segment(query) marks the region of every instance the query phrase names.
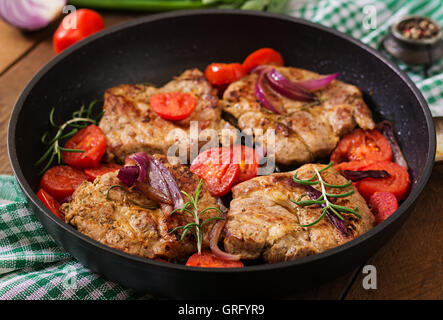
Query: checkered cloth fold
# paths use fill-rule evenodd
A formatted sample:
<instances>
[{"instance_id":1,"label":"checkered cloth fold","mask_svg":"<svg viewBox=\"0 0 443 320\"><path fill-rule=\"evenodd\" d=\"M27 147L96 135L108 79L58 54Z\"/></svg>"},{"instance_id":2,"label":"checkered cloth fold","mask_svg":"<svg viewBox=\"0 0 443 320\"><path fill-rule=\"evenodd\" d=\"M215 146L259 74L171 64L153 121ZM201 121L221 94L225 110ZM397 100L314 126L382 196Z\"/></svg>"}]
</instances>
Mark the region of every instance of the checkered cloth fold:
<instances>
[{"instance_id":1,"label":"checkered cloth fold","mask_svg":"<svg viewBox=\"0 0 443 320\"><path fill-rule=\"evenodd\" d=\"M74 259L66 251L56 244L30 210L26 200L13 176L0 176L0 299L57 299L61 300L68 299L100 300L121 299L136 299L149 298L148 295L139 294L118 284L104 279L86 268Z\"/></svg>"},{"instance_id":2,"label":"checkered cloth fold","mask_svg":"<svg viewBox=\"0 0 443 320\"><path fill-rule=\"evenodd\" d=\"M14 178L9 176L0 176L0 299L136 299L149 298L149 296L136 293L115 283L106 280L90 271L75 260L63 249L59 247L47 233L32 213ZM409 14L426 15L443 25L443 0L385 0L292 0L287 7L287 14L304 18L342 31L378 49L381 39L387 33L389 25L399 18ZM422 67L411 67L396 61L402 69L406 71L423 93L429 104L433 115L443 115L443 58L429 69L428 77L423 77ZM366 28L364 23L368 13L375 9L377 13L376 29Z\"/></svg>"}]
</instances>

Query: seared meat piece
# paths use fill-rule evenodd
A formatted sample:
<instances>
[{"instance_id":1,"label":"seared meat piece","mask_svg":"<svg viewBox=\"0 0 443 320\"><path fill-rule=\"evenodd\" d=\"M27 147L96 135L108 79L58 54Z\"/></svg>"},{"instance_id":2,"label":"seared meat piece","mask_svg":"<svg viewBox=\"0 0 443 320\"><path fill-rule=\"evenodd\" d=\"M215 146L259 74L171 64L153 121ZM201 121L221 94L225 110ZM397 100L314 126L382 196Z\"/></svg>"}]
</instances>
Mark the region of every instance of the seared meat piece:
<instances>
[{"instance_id":1,"label":"seared meat piece","mask_svg":"<svg viewBox=\"0 0 443 320\"><path fill-rule=\"evenodd\" d=\"M326 88L314 92L319 99L319 103L296 101L286 98L264 86L273 103L282 107L284 114L280 115L271 112L262 106L256 98L254 88L257 78L257 74L251 74L230 85L224 93L223 99L220 103L223 109L237 120L238 127L242 130L249 130L251 134L257 129L274 129L276 134L276 163L286 165L301 164L323 157L328 156L338 143L340 137L349 132L357 125L364 129L373 129L375 125L372 119L371 112L363 100L361 91L357 87L334 79ZM303 69L284 67L274 67L278 71L291 81L307 80L321 77L320 75Z\"/></svg>"},{"instance_id":2,"label":"seared meat piece","mask_svg":"<svg viewBox=\"0 0 443 320\"><path fill-rule=\"evenodd\" d=\"M374 224L374 218L365 201L353 185L345 189L326 188L327 193L343 193L353 189L356 193L345 198L329 199L334 203L351 208L357 207L362 219L350 214L342 213L349 235L342 234L331 222L327 216L315 225L301 228L300 224L305 225L313 222L321 215L322 209L317 205L304 207L294 204L290 199L297 201L310 199L305 196L306 191L304 187L297 184L292 180L295 171L258 177L244 182L234 187L228 218L224 231L225 235L224 242L225 250L230 253L240 254L243 259L255 259L261 257L269 263L296 259L324 251L348 242L372 228ZM320 174L324 181L333 184L344 184L347 180L334 169L330 168ZM310 179L315 173L313 168L321 169L325 165L307 164L297 170L299 179ZM314 185L316 189L320 190L320 185Z\"/></svg>"},{"instance_id":3,"label":"seared meat piece","mask_svg":"<svg viewBox=\"0 0 443 320\"><path fill-rule=\"evenodd\" d=\"M107 193L111 186L119 185L124 186L117 177L117 172L111 172L97 178L93 183L85 182L79 186L74 193L70 202L62 205L61 209L65 214L65 221L75 227L82 233L108 246L133 254L148 258L161 258L173 261L182 261L188 257L196 251L196 243L190 232L181 243L180 241L181 231L169 233L171 229L177 226L183 226L194 221L189 214L178 212L170 215L170 210L160 209L146 209L146 206L154 204L135 188L131 188L126 192L118 187L113 187L110 191L107 199ZM165 167L169 169L179 188L193 195L200 179L186 167L177 163L171 165L164 156L155 156L161 160ZM202 191L198 205L201 211L209 206L216 206L216 199L212 197L203 184ZM203 247L208 247L208 232L212 229L213 221L204 225ZM202 221L212 216L219 215L214 210L210 210L201 215Z\"/></svg>"},{"instance_id":4,"label":"seared meat piece","mask_svg":"<svg viewBox=\"0 0 443 320\"><path fill-rule=\"evenodd\" d=\"M104 114L99 125L107 139L107 160L115 159L122 163L126 156L133 153L142 151L151 154L167 154L168 148L174 145L189 151L190 145L190 121L198 121L198 132L207 129L214 129L220 132L223 128L234 129L233 127L220 118L221 110L218 105L218 99L215 91L199 70L195 69L186 71L161 88L141 84L133 85L121 85L107 90L104 97ZM197 106L189 117L180 121L171 121L163 119L151 110L149 103L151 97L157 93L169 91L191 93L197 98Z\"/></svg>"}]
</instances>

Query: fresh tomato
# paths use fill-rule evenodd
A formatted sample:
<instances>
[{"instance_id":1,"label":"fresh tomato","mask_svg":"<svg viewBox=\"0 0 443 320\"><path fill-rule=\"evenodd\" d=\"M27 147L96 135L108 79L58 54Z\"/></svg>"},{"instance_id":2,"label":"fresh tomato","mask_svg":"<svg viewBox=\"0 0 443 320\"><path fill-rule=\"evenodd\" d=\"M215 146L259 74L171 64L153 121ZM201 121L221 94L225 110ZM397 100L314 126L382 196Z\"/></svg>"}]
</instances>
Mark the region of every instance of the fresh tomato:
<instances>
[{"instance_id":1,"label":"fresh tomato","mask_svg":"<svg viewBox=\"0 0 443 320\"><path fill-rule=\"evenodd\" d=\"M398 201L399 201L405 198L408 192L410 184L410 178L407 169L395 163L388 161L383 161L379 162L376 162L362 169L365 170L386 170L390 175L390 177L381 179L367 178L362 180L357 183L357 187L361 195L367 200L376 192L389 192L395 195Z\"/></svg>"},{"instance_id":2,"label":"fresh tomato","mask_svg":"<svg viewBox=\"0 0 443 320\"><path fill-rule=\"evenodd\" d=\"M161 117L168 120L182 120L190 116L196 107L197 103L196 98L192 95L188 93L178 92L166 92L164 93L158 93L151 97L150 101L150 105L153 111L157 113Z\"/></svg>"},{"instance_id":3,"label":"fresh tomato","mask_svg":"<svg viewBox=\"0 0 443 320\"><path fill-rule=\"evenodd\" d=\"M239 163L240 171L238 179L238 183L248 180L257 176L259 164L259 159L254 149L246 146L240 145L235 145L233 149L233 155L234 163Z\"/></svg>"},{"instance_id":4,"label":"fresh tomato","mask_svg":"<svg viewBox=\"0 0 443 320\"><path fill-rule=\"evenodd\" d=\"M361 171L366 167L375 162L372 160L364 159L366 160L359 160L346 162L342 162L337 164L334 163L334 168L338 170L339 171L350 170L357 171Z\"/></svg>"},{"instance_id":5,"label":"fresh tomato","mask_svg":"<svg viewBox=\"0 0 443 320\"><path fill-rule=\"evenodd\" d=\"M77 42L105 28L105 24L101 15L94 11L89 9L80 9L71 13L65 17L57 29L53 37L53 48L57 54Z\"/></svg>"},{"instance_id":6,"label":"fresh tomato","mask_svg":"<svg viewBox=\"0 0 443 320\"><path fill-rule=\"evenodd\" d=\"M353 131L342 138L331 155L331 159L336 165L343 162L356 161L361 161L365 160L369 162L384 161L390 161L392 157L392 151L388 140L378 130L365 130L358 128Z\"/></svg>"},{"instance_id":7,"label":"fresh tomato","mask_svg":"<svg viewBox=\"0 0 443 320\"><path fill-rule=\"evenodd\" d=\"M202 267L211 268L240 268L245 266L241 261L230 261L222 259L213 254L210 250L203 250L200 255L196 253L191 256L186 263L186 266Z\"/></svg>"},{"instance_id":8,"label":"fresh tomato","mask_svg":"<svg viewBox=\"0 0 443 320\"><path fill-rule=\"evenodd\" d=\"M376 192L369 198L369 204L372 208L372 210L375 216L376 223L379 224L385 220L398 209L398 203L397 199L393 193L387 192Z\"/></svg>"},{"instance_id":9,"label":"fresh tomato","mask_svg":"<svg viewBox=\"0 0 443 320\"><path fill-rule=\"evenodd\" d=\"M243 68L241 64L237 63L232 63L228 64L222 63L212 63L207 67L205 71L205 75L209 82L214 85L220 86L228 84L236 81L246 75L246 73Z\"/></svg>"},{"instance_id":10,"label":"fresh tomato","mask_svg":"<svg viewBox=\"0 0 443 320\"><path fill-rule=\"evenodd\" d=\"M78 132L66 142L64 148L82 150L84 152L75 152L63 151L62 156L65 163L76 168L96 168L104 154L106 149L106 139L100 128L95 125L89 125L88 127L84 128Z\"/></svg>"},{"instance_id":11,"label":"fresh tomato","mask_svg":"<svg viewBox=\"0 0 443 320\"><path fill-rule=\"evenodd\" d=\"M43 189L40 189L36 194L37 196L48 209L52 212L58 217L64 221L64 214L59 210L60 206L56 199Z\"/></svg>"},{"instance_id":12,"label":"fresh tomato","mask_svg":"<svg viewBox=\"0 0 443 320\"><path fill-rule=\"evenodd\" d=\"M222 196L228 193L232 187L238 180L240 169L239 164L233 164L233 156L230 148L213 148L205 151L197 156L193 161L190 168L191 171L204 180L209 192L214 196Z\"/></svg>"},{"instance_id":13,"label":"fresh tomato","mask_svg":"<svg viewBox=\"0 0 443 320\"><path fill-rule=\"evenodd\" d=\"M284 62L282 56L276 51L270 48L263 48L258 50L257 50L250 54L244 61L242 65L245 72L247 73L256 67L260 65L268 64L272 64L278 66L283 66Z\"/></svg>"},{"instance_id":14,"label":"fresh tomato","mask_svg":"<svg viewBox=\"0 0 443 320\"><path fill-rule=\"evenodd\" d=\"M105 174L111 172L119 170L122 166L118 164L112 163L102 163L96 168L92 168L84 169L84 173L87 175L89 181L94 181L97 177Z\"/></svg>"},{"instance_id":15,"label":"fresh tomato","mask_svg":"<svg viewBox=\"0 0 443 320\"><path fill-rule=\"evenodd\" d=\"M47 170L42 177L40 184L41 188L45 190L55 198L60 201L67 197L71 195L75 190L82 182L87 181L87 176L82 171L65 165L53 167Z\"/></svg>"}]
</instances>

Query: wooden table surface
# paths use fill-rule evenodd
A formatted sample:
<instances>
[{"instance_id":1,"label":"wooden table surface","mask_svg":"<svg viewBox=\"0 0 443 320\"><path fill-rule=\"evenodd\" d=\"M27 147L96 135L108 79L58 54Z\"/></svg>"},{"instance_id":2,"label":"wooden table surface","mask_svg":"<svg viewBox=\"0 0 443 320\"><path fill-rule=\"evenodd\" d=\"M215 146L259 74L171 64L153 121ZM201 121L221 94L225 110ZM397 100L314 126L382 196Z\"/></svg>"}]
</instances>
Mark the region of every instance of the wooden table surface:
<instances>
[{"instance_id":1,"label":"wooden table surface","mask_svg":"<svg viewBox=\"0 0 443 320\"><path fill-rule=\"evenodd\" d=\"M290 298L309 299L443 299L443 260L443 167L436 167L433 171L430 181L417 202L415 209L401 229L385 246L366 263L377 267L377 289L364 289L362 283L364 275L361 267L340 278L306 292L298 293ZM6 141L8 122L12 108L21 91L34 74L55 55L52 48L51 38L55 27L51 27L35 33L23 33L7 25L0 20L0 160L0 174L12 174L6 150ZM109 26L138 17L138 14L104 12L106 25Z\"/></svg>"}]
</instances>

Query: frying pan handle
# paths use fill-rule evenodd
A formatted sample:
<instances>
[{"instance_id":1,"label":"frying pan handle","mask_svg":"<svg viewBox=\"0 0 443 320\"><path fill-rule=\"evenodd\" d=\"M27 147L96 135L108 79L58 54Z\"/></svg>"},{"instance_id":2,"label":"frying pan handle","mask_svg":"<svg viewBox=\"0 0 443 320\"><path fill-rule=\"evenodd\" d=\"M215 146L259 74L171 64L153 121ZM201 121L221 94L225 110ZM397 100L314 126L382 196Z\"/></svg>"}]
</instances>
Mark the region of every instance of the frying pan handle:
<instances>
[{"instance_id":1,"label":"frying pan handle","mask_svg":"<svg viewBox=\"0 0 443 320\"><path fill-rule=\"evenodd\" d=\"M436 137L437 143L436 148L435 165L442 165L443 163L443 117L436 117L434 118L434 122L436 133Z\"/></svg>"}]
</instances>

